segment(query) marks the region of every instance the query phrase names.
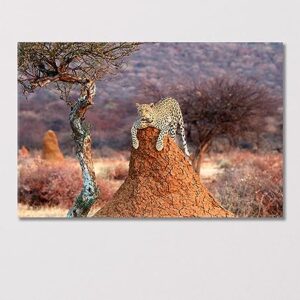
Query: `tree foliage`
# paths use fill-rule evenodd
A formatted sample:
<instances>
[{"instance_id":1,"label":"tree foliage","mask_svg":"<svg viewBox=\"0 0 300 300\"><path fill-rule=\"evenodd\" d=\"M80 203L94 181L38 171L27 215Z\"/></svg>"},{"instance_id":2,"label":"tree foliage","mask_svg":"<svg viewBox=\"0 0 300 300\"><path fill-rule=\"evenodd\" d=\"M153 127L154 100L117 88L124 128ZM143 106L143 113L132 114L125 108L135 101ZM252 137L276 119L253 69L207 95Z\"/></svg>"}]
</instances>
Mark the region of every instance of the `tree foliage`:
<instances>
[{"instance_id":1,"label":"tree foliage","mask_svg":"<svg viewBox=\"0 0 300 300\"><path fill-rule=\"evenodd\" d=\"M25 94L32 93L36 89L51 84L55 84L55 88L61 93L61 98L67 101L69 100L70 93L76 84L84 85L88 80L94 82L101 79L104 75L117 71L124 63L124 58L137 49L138 43L79 43L31 43L26 42L18 44L18 80Z\"/></svg>"},{"instance_id":2,"label":"tree foliage","mask_svg":"<svg viewBox=\"0 0 300 300\"><path fill-rule=\"evenodd\" d=\"M192 139L197 148L195 158L197 160L195 168L199 170L202 157L198 157L208 150L213 140L218 136L226 137L231 141L242 136L246 132L257 132L262 131L266 116L270 116L275 111L276 105L276 98L263 86L258 85L255 81L236 79L231 79L227 77L218 78L199 84L193 84L176 93L177 98L181 101L184 118L187 125L188 137Z\"/></svg>"}]
</instances>

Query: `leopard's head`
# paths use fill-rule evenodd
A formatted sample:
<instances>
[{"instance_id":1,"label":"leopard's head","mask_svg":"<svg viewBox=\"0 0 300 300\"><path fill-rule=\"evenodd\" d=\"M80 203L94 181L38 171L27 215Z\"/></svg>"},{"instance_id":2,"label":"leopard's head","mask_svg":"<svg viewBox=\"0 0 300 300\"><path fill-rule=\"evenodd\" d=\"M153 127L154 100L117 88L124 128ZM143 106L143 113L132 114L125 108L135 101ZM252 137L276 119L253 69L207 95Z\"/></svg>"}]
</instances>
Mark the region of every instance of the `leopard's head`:
<instances>
[{"instance_id":1,"label":"leopard's head","mask_svg":"<svg viewBox=\"0 0 300 300\"><path fill-rule=\"evenodd\" d=\"M153 108L154 104L153 103L147 104L142 104L136 103L137 110L141 121L145 122L149 122L149 123L153 122L154 118L154 112Z\"/></svg>"}]
</instances>

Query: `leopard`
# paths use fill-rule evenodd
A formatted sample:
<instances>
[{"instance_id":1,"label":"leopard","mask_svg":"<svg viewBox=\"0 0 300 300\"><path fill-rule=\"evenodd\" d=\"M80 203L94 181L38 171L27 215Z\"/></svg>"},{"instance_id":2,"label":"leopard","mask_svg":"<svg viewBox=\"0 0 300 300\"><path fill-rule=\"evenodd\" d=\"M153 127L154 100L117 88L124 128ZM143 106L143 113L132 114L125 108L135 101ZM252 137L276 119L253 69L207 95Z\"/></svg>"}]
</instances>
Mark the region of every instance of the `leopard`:
<instances>
[{"instance_id":1,"label":"leopard","mask_svg":"<svg viewBox=\"0 0 300 300\"><path fill-rule=\"evenodd\" d=\"M152 127L156 128L160 130L159 135L156 142L156 150L161 152L164 147L163 141L165 136L169 134L172 139L176 140L177 129L179 128L182 141L183 149L185 154L189 159L190 155L187 145L184 128L184 123L181 109L177 100L171 97L167 97L160 100L156 103L144 104L136 103L137 110L139 118L135 121L131 129L132 145L134 149L138 149L139 145L139 141L137 137L137 129L144 129L148 127Z\"/></svg>"}]
</instances>

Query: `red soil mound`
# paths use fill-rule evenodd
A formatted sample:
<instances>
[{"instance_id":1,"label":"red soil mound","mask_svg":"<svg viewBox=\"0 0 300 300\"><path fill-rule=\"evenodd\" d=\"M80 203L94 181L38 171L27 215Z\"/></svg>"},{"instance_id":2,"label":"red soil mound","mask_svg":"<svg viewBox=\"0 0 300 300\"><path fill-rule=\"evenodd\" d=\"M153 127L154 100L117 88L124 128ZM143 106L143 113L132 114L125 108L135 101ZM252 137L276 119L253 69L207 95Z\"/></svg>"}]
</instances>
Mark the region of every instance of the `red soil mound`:
<instances>
[{"instance_id":1,"label":"red soil mound","mask_svg":"<svg viewBox=\"0 0 300 300\"><path fill-rule=\"evenodd\" d=\"M164 217L233 217L232 213L224 209L213 197L203 185L199 177L193 170L183 152L171 138L167 136L164 141L164 149L160 152L155 149L155 145L159 131L153 128L148 128L138 131L138 137L140 144L138 150L132 149L128 176L114 196L112 201L108 203L100 210L95 213L94 217L154 217L152 218Z\"/></svg>"},{"instance_id":2,"label":"red soil mound","mask_svg":"<svg viewBox=\"0 0 300 300\"><path fill-rule=\"evenodd\" d=\"M43 143L42 158L49 161L55 162L59 162L64 160L64 157L59 147L58 140L56 135L54 131L50 130L48 130L45 134L43 139Z\"/></svg>"}]
</instances>

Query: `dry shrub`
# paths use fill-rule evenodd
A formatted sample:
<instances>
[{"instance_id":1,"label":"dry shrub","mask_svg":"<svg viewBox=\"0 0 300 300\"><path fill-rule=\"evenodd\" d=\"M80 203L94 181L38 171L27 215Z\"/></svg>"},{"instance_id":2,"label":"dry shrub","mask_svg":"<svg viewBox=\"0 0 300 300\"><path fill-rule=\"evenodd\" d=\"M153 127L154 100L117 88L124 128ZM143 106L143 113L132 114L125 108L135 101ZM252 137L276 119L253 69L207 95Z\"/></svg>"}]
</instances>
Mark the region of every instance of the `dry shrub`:
<instances>
[{"instance_id":1,"label":"dry shrub","mask_svg":"<svg viewBox=\"0 0 300 300\"><path fill-rule=\"evenodd\" d=\"M128 175L129 163L124 157L120 156L120 157L107 158L95 159L94 162L95 171L97 176L103 179L116 180L124 180L127 176Z\"/></svg>"},{"instance_id":2,"label":"dry shrub","mask_svg":"<svg viewBox=\"0 0 300 300\"><path fill-rule=\"evenodd\" d=\"M123 163L118 163L112 171L111 175L113 179L118 180L123 180L127 177L128 173L128 166Z\"/></svg>"},{"instance_id":3,"label":"dry shrub","mask_svg":"<svg viewBox=\"0 0 300 300\"><path fill-rule=\"evenodd\" d=\"M95 204L95 206L99 205L102 206L104 202L105 203L112 199L113 195L115 191L115 187L114 186L110 180L101 179L97 179L97 183L99 188L100 188L101 193L99 198Z\"/></svg>"},{"instance_id":4,"label":"dry shrub","mask_svg":"<svg viewBox=\"0 0 300 300\"><path fill-rule=\"evenodd\" d=\"M69 208L73 205L74 200L79 193L82 187L81 171L76 160L67 160L65 163L53 164L46 162L38 158L34 158L34 159L23 161L19 167L19 182L18 199L19 203L27 204L32 207L50 206L48 207L58 206L64 208ZM97 202L102 203L109 201L111 199L115 189L114 185L109 180L101 179L97 179L97 183L101 190L101 195Z\"/></svg>"},{"instance_id":5,"label":"dry shrub","mask_svg":"<svg viewBox=\"0 0 300 300\"><path fill-rule=\"evenodd\" d=\"M223 206L233 212L240 217L279 217L283 216L283 182L282 159L282 154L257 155L247 152L238 152L231 157L231 167L225 169L223 173L217 177L214 182L210 184L210 188L213 193L221 202Z\"/></svg>"}]
</instances>

